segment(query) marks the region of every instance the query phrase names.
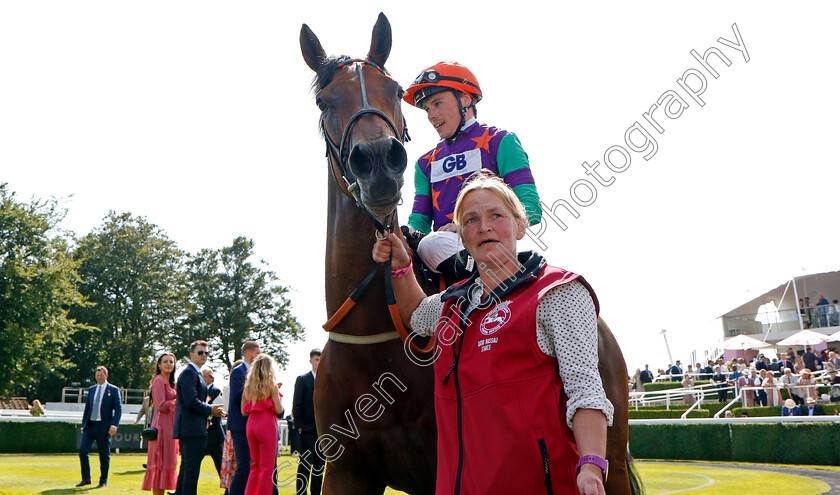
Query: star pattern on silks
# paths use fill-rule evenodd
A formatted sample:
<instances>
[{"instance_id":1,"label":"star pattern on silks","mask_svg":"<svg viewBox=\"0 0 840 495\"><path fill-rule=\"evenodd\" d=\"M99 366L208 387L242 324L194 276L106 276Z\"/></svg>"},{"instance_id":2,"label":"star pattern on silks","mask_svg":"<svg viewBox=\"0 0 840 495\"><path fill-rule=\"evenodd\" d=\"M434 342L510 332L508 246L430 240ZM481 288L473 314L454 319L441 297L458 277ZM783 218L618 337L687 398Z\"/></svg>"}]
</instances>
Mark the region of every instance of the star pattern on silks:
<instances>
[{"instance_id":1,"label":"star pattern on silks","mask_svg":"<svg viewBox=\"0 0 840 495\"><path fill-rule=\"evenodd\" d=\"M432 188L431 193L433 203L433 207L434 211L440 211L440 208L438 202L438 198L440 195L442 191L442 189L436 191L435 188Z\"/></svg>"},{"instance_id":2,"label":"star pattern on silks","mask_svg":"<svg viewBox=\"0 0 840 495\"><path fill-rule=\"evenodd\" d=\"M476 149L485 149L489 154L490 152L489 146L491 140L494 136L490 136L490 130L486 128L482 136L475 138L470 138L477 143Z\"/></svg>"}]
</instances>

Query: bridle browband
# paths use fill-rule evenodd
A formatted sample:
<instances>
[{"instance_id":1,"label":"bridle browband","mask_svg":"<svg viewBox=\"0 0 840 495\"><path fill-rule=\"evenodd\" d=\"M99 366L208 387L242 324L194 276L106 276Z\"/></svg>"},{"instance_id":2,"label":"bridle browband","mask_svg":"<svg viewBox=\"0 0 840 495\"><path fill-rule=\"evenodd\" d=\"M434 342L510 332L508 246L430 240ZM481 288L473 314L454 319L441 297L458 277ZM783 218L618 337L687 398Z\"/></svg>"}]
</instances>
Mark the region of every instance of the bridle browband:
<instances>
[{"instance_id":1,"label":"bridle browband","mask_svg":"<svg viewBox=\"0 0 840 495\"><path fill-rule=\"evenodd\" d=\"M403 129L401 133L389 116L380 110L369 105L367 95L363 67L364 63L373 67L390 78L385 68L366 59L349 59L339 62L340 67L355 64L358 72L362 103L362 108L355 113L345 125L339 145L334 142L327 131L325 121L321 118L321 127L326 143L326 155L333 171L333 175L343 193L353 198L357 206L369 216L377 229L376 237L380 239L387 238L392 229L391 225L383 224L362 202L357 180L350 172L347 162L350 152L348 148L351 133L356 122L365 115L376 115L384 120L401 143L410 141L406 121L403 115ZM375 344L400 338L407 345L416 352L429 353L433 348L435 342L432 338L425 349L420 349L408 335L399 313L391 279L391 260L382 263L384 268L386 302L396 330L379 334L359 336L340 334L332 331L335 327L350 311L362 297L379 269L379 263L374 268L323 326L333 341L351 344ZM396 216L396 208L386 216L386 222L392 221ZM353 181L348 180L348 176L352 177Z\"/></svg>"},{"instance_id":2,"label":"bridle browband","mask_svg":"<svg viewBox=\"0 0 840 495\"><path fill-rule=\"evenodd\" d=\"M367 95L363 65L370 65L386 76L391 77L385 68L367 59L349 59L338 62L339 68L353 64L357 67L362 103L362 108L352 115L344 127L340 143L337 146L328 133L324 118L321 119L321 127L326 143L326 156L332 165L334 177L342 191L353 198L359 208L366 212L376 226L378 232L386 233L392 229L390 225L383 224L362 202L357 181L349 169L348 162L350 152L349 147L350 136L355 125L360 118L367 115L376 115L385 121L395 136L403 143L410 141L406 121L403 115L403 129L401 133L390 117L377 108L370 106ZM352 176L353 182L347 179Z\"/></svg>"}]
</instances>

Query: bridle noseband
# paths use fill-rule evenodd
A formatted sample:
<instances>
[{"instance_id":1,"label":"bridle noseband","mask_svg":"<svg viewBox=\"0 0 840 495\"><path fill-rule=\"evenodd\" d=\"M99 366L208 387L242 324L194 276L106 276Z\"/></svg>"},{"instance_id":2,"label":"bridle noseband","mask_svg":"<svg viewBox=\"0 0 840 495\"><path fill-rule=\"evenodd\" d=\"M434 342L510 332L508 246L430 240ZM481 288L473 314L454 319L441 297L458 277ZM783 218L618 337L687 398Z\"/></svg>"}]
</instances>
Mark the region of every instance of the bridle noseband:
<instances>
[{"instance_id":1,"label":"bridle noseband","mask_svg":"<svg viewBox=\"0 0 840 495\"><path fill-rule=\"evenodd\" d=\"M353 114L344 128L340 142L337 146L327 131L325 120L321 118L321 127L326 143L326 155L331 165L334 177L343 192L354 199L358 207L368 215L376 227L376 237L381 240L387 238L392 229L391 225L383 224L362 202L357 179L350 172L348 164L350 135L355 125L360 118L367 115L375 115L383 119L401 143L410 141L406 122L403 115L403 129L401 133L389 116L380 110L369 105L363 69L364 64L370 65L380 71L383 75L390 76L384 68L366 59L349 59L339 62L339 66L355 65L358 73L362 103L362 108ZM434 348L435 340L431 339L425 349L418 348L409 337L399 314L391 278L391 260L383 262L384 270L386 302L396 330L374 335L357 336L340 334L332 331L339 322L343 319L362 297L378 271L378 264L322 327L329 332L329 338L334 341L352 344L371 344L400 339L415 352L428 353ZM392 221L396 216L396 208L386 216L386 222ZM347 177L352 177L352 183Z\"/></svg>"},{"instance_id":2,"label":"bridle noseband","mask_svg":"<svg viewBox=\"0 0 840 495\"><path fill-rule=\"evenodd\" d=\"M348 161L350 152L349 145L351 133L355 125L360 118L367 115L376 115L385 121L395 136L403 143L410 141L406 121L403 115L403 129L401 133L390 117L380 110L370 105L367 96L363 65L367 64L379 70L383 75L390 76L386 69L366 59L350 59L339 62L339 66L355 65L358 74L362 104L362 108L353 114L344 127L340 143L337 146L327 131L325 120L321 118L321 127L326 143L326 155L333 167L333 172L341 190L353 198L358 206L370 216L377 228L378 233L383 232L387 237L387 232L391 230L391 226L383 224L362 202L357 180L349 169ZM352 183L347 177L352 177Z\"/></svg>"}]
</instances>

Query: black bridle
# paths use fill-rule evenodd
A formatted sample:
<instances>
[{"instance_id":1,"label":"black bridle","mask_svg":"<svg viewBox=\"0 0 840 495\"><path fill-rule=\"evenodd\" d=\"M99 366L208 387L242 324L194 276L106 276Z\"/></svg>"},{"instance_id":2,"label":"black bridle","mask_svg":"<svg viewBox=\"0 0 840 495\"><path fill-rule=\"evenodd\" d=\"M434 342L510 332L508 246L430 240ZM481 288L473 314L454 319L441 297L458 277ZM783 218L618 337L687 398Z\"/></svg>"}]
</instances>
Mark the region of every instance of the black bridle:
<instances>
[{"instance_id":1,"label":"black bridle","mask_svg":"<svg viewBox=\"0 0 840 495\"><path fill-rule=\"evenodd\" d=\"M366 59L349 59L339 63L340 66L356 65L359 78L362 106L347 122L343 130L341 140L337 146L327 131L325 120L321 118L321 125L326 144L326 155L338 172L336 179L341 189L346 191L355 201L358 207L366 212L376 226L378 231L387 235L391 229L390 225L384 224L362 203L357 180L349 169L348 162L350 152L349 145L351 133L355 125L360 118L367 115L375 115L383 119L402 144L410 140L405 119L403 116L403 129L401 133L390 117L380 110L369 105L367 94L363 68L364 64L370 65L380 71L384 75L391 77L384 68ZM396 210L387 216L393 216ZM352 177L352 183L347 177Z\"/></svg>"}]
</instances>

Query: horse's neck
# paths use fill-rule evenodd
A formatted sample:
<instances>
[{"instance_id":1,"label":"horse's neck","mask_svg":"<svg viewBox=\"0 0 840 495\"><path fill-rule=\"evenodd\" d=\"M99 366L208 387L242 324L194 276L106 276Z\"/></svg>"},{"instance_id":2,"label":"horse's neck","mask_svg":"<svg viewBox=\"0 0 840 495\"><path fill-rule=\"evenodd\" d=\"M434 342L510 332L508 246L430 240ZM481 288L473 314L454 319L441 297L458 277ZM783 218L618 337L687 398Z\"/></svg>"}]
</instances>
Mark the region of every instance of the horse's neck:
<instances>
[{"instance_id":1,"label":"horse's neck","mask_svg":"<svg viewBox=\"0 0 840 495\"><path fill-rule=\"evenodd\" d=\"M355 201L346 195L336 186L335 182L331 180L329 190L325 268L325 282L327 311L331 316L350 294L363 280L373 268L372 251L375 240L375 227L366 213L356 206ZM387 315L387 310L384 305L384 284L381 276L376 276L358 306L379 305Z\"/></svg>"}]
</instances>

